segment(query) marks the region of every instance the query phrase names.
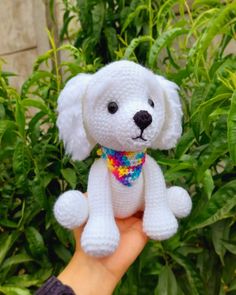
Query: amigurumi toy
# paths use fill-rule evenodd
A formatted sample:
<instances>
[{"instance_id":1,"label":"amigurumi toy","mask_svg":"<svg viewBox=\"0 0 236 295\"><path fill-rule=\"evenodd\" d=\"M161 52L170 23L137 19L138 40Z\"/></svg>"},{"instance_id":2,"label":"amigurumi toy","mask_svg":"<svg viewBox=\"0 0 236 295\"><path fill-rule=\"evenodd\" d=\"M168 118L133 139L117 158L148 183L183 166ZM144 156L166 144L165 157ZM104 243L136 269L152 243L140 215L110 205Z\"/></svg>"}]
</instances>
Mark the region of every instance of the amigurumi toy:
<instances>
[{"instance_id":1,"label":"amigurumi toy","mask_svg":"<svg viewBox=\"0 0 236 295\"><path fill-rule=\"evenodd\" d=\"M100 158L93 163L88 177L88 199L78 190L67 191L60 196L54 207L54 213L57 220L64 227L72 229L86 223L81 238L81 245L84 251L91 255L100 257L112 254L118 246L120 234L114 218L125 218L131 216L138 211L143 210L143 230L151 239L158 240L168 239L176 233L178 226L176 217L185 217L190 213L192 204L189 195L183 188L175 186L167 189L162 171L155 160L145 153L147 148L166 150L175 146L182 131L181 122L182 114L177 85L154 73L142 66L133 62L124 60L111 63L104 67L94 74L80 74L70 80L62 91L58 101L58 125L60 137L64 142L66 151L75 160L82 160L89 156L90 152L97 143L100 145Z\"/></svg>"}]
</instances>

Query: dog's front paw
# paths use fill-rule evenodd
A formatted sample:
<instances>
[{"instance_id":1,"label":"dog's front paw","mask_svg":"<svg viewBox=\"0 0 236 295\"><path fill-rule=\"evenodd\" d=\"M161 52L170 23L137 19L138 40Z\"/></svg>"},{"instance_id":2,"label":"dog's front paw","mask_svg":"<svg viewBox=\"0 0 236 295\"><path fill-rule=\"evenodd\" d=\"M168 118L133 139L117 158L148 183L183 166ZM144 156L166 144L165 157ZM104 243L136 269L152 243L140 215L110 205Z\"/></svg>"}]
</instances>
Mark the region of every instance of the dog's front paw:
<instances>
[{"instance_id":1,"label":"dog's front paw","mask_svg":"<svg viewBox=\"0 0 236 295\"><path fill-rule=\"evenodd\" d=\"M150 210L149 212L145 212L144 214L143 223L143 229L147 236L154 240L165 240L169 238L175 234L178 228L178 224L176 219L172 212L168 209L166 208L162 208L158 210Z\"/></svg>"},{"instance_id":2,"label":"dog's front paw","mask_svg":"<svg viewBox=\"0 0 236 295\"><path fill-rule=\"evenodd\" d=\"M78 227L83 224L87 220L88 216L88 202L86 198L81 192L75 190L71 190L64 193L59 197L54 206L54 215L56 219L62 226L66 228L71 229Z\"/></svg>"},{"instance_id":3,"label":"dog's front paw","mask_svg":"<svg viewBox=\"0 0 236 295\"><path fill-rule=\"evenodd\" d=\"M91 256L100 257L108 256L114 252L118 246L120 237L120 233L114 220L89 220L85 227L85 228L82 234L81 241L81 245L84 251Z\"/></svg>"}]
</instances>

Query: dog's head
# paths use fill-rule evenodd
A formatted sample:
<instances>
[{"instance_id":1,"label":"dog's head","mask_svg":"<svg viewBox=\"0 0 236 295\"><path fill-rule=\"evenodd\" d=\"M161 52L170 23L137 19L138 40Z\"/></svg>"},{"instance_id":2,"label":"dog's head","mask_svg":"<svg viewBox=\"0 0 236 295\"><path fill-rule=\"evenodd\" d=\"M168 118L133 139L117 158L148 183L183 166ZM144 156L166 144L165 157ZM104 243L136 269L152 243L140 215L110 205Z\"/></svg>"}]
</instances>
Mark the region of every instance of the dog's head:
<instances>
[{"instance_id":1,"label":"dog's head","mask_svg":"<svg viewBox=\"0 0 236 295\"><path fill-rule=\"evenodd\" d=\"M69 81L61 93L58 102L58 118L57 123L59 130L60 137L64 142L67 153L71 154L74 160L82 160L86 158L96 143L120 151L141 151L148 147L155 149L169 149L174 147L182 131L181 122L182 112L178 94L178 86L162 77L155 74L142 66L130 61L118 61L110 64L104 67L94 74L80 74Z\"/></svg>"}]
</instances>

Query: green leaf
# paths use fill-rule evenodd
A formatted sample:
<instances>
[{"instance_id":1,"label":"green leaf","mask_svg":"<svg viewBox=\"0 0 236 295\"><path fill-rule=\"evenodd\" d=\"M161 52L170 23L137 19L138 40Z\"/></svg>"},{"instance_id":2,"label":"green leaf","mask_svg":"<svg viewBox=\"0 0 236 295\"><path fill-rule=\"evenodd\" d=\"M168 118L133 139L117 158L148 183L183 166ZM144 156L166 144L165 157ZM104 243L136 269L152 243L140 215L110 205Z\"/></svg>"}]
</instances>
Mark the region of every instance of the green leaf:
<instances>
[{"instance_id":1,"label":"green leaf","mask_svg":"<svg viewBox=\"0 0 236 295\"><path fill-rule=\"evenodd\" d=\"M171 11L172 6L174 6L176 4L180 4L184 1L180 0L182 1L170 0L166 0L168 1L164 1L162 6L159 9L157 15L157 23L158 25L163 24L163 21L168 13L172 12Z\"/></svg>"},{"instance_id":2,"label":"green leaf","mask_svg":"<svg viewBox=\"0 0 236 295\"><path fill-rule=\"evenodd\" d=\"M187 152L190 147L191 147L195 140L193 131L194 130L190 129L188 131L184 133L182 137L180 139L176 147L176 153L175 151L176 158L180 158L183 154Z\"/></svg>"},{"instance_id":3,"label":"green leaf","mask_svg":"<svg viewBox=\"0 0 236 295\"><path fill-rule=\"evenodd\" d=\"M236 242L230 241L224 241L226 240L222 241L223 246L231 253L235 255L236 255Z\"/></svg>"},{"instance_id":4,"label":"green leaf","mask_svg":"<svg viewBox=\"0 0 236 295\"><path fill-rule=\"evenodd\" d=\"M21 95L21 96L23 99L26 95L28 91L31 86L37 84L38 80L42 79L47 77L47 76L52 78L53 79L54 77L52 73L44 71L40 71L38 70L41 64L45 62L46 63L52 57L53 53L53 49L51 49L49 50L43 54L37 57L33 67L33 72L31 76L25 82L22 86Z\"/></svg>"},{"instance_id":5,"label":"green leaf","mask_svg":"<svg viewBox=\"0 0 236 295\"><path fill-rule=\"evenodd\" d=\"M66 11L63 17L63 26L60 31L60 41L64 41L64 36L68 38L69 40L68 36L69 37L68 31L69 25L71 21L75 16L74 15L70 16L67 14L70 12Z\"/></svg>"},{"instance_id":6,"label":"green leaf","mask_svg":"<svg viewBox=\"0 0 236 295\"><path fill-rule=\"evenodd\" d=\"M21 97L24 98L26 97L29 90L32 85L32 87L35 85L41 80L45 80L47 78L48 82L49 80L54 78L53 74L49 72L45 71L34 71L30 77L26 80L22 86L21 93ZM42 63L42 61L44 61L51 57L52 51L53 50L50 50L43 55L37 58L36 64Z\"/></svg>"},{"instance_id":7,"label":"green leaf","mask_svg":"<svg viewBox=\"0 0 236 295\"><path fill-rule=\"evenodd\" d=\"M193 64L198 65L200 60L204 54L205 50L206 51L213 40L215 36L222 32L222 30L229 26L233 18L235 17L236 13L236 3L231 3L233 4L228 4L224 6L220 9L218 10L218 14L215 13L213 17L209 20L208 25L205 31L197 41L192 48L189 53L189 60L191 60Z\"/></svg>"},{"instance_id":8,"label":"green leaf","mask_svg":"<svg viewBox=\"0 0 236 295\"><path fill-rule=\"evenodd\" d=\"M16 118L16 122L20 133L23 138L25 134L25 117L24 108L22 106L20 101L18 100L17 99L16 106L16 112L15 114Z\"/></svg>"},{"instance_id":9,"label":"green leaf","mask_svg":"<svg viewBox=\"0 0 236 295\"><path fill-rule=\"evenodd\" d=\"M12 256L4 261L4 262L1 267L1 270L5 268L10 267L14 265L21 264L19 263L24 263L34 260L30 256L24 253L20 253L22 254L19 254Z\"/></svg>"},{"instance_id":10,"label":"green leaf","mask_svg":"<svg viewBox=\"0 0 236 295\"><path fill-rule=\"evenodd\" d=\"M230 93L228 92L220 94L219 94L212 98L205 101L201 103L193 114L192 116L194 117L195 115L204 112L202 111L206 112L207 110L208 115L214 110L213 105L216 105L216 103L222 103L222 102L230 97Z\"/></svg>"},{"instance_id":11,"label":"green leaf","mask_svg":"<svg viewBox=\"0 0 236 295\"><path fill-rule=\"evenodd\" d=\"M105 28L104 32L107 42L108 49L112 59L115 59L115 51L117 50L118 46L117 34L115 29L111 27L107 27L109 28Z\"/></svg>"},{"instance_id":12,"label":"green leaf","mask_svg":"<svg viewBox=\"0 0 236 295\"><path fill-rule=\"evenodd\" d=\"M39 109L45 113L47 114L49 111L49 109L43 100L39 98L34 98L36 99L26 99L22 100L22 103L21 104L25 107L33 107Z\"/></svg>"},{"instance_id":13,"label":"green leaf","mask_svg":"<svg viewBox=\"0 0 236 295\"><path fill-rule=\"evenodd\" d=\"M17 238L18 238L19 234L18 232L12 232L9 234L1 234L2 236L0 240L0 265L4 260L8 252L11 248Z\"/></svg>"},{"instance_id":14,"label":"green leaf","mask_svg":"<svg viewBox=\"0 0 236 295\"><path fill-rule=\"evenodd\" d=\"M134 52L134 51L139 44L144 42L148 42L152 41L152 38L149 36L139 36L141 37L134 38L126 49L124 55L123 59L129 59L130 57Z\"/></svg>"},{"instance_id":15,"label":"green leaf","mask_svg":"<svg viewBox=\"0 0 236 295\"><path fill-rule=\"evenodd\" d=\"M15 173L21 175L25 177L29 171L31 164L31 162L29 156L29 152L27 147L24 142L20 141L16 145L13 157L13 169Z\"/></svg>"},{"instance_id":16,"label":"green leaf","mask_svg":"<svg viewBox=\"0 0 236 295\"><path fill-rule=\"evenodd\" d=\"M19 225L15 222L14 221L2 218L1 220L0 218L0 225L5 227L12 228L17 228L18 226Z\"/></svg>"},{"instance_id":17,"label":"green leaf","mask_svg":"<svg viewBox=\"0 0 236 295\"><path fill-rule=\"evenodd\" d=\"M210 139L210 141L206 148L201 154L198 160L197 178L198 182L201 182L203 177L206 170L210 168L212 164L216 162L219 158L227 152L227 147L228 147L227 143L226 132L226 124L224 116L223 118L216 122L216 123Z\"/></svg>"},{"instance_id":18,"label":"green leaf","mask_svg":"<svg viewBox=\"0 0 236 295\"><path fill-rule=\"evenodd\" d=\"M191 99L190 107L191 111L191 116L190 121L192 129L196 139L199 140L199 136L201 131L201 118L200 113L196 111L201 103L203 101L204 101L206 94L206 85L202 83L198 86L196 86L193 92Z\"/></svg>"},{"instance_id":19,"label":"green leaf","mask_svg":"<svg viewBox=\"0 0 236 295\"><path fill-rule=\"evenodd\" d=\"M168 265L164 265L166 266L163 266L159 275L158 284L154 292L154 295L177 295L178 291L176 279L174 274Z\"/></svg>"},{"instance_id":20,"label":"green leaf","mask_svg":"<svg viewBox=\"0 0 236 295\"><path fill-rule=\"evenodd\" d=\"M25 230L25 234L29 247L30 250L33 256L37 258L43 257L41 256L47 252L46 249L42 235L39 232L35 227L29 226L31 227L26 228Z\"/></svg>"},{"instance_id":21,"label":"green leaf","mask_svg":"<svg viewBox=\"0 0 236 295\"><path fill-rule=\"evenodd\" d=\"M214 188L214 181L212 177L212 174L210 169L208 169L204 172L203 181L202 179L203 184L203 188L206 194L208 199L210 199Z\"/></svg>"},{"instance_id":22,"label":"green leaf","mask_svg":"<svg viewBox=\"0 0 236 295\"><path fill-rule=\"evenodd\" d=\"M220 220L224 219L228 217L231 210L233 208L236 206L236 180L227 183L223 186L214 194L213 194L211 198L208 202L206 206L197 217L188 224L188 231L191 231L205 227L214 223Z\"/></svg>"},{"instance_id":23,"label":"green leaf","mask_svg":"<svg viewBox=\"0 0 236 295\"><path fill-rule=\"evenodd\" d=\"M0 120L0 142L1 144L1 140L4 134L7 130L12 130L16 129L16 125L15 122L8 120Z\"/></svg>"},{"instance_id":24,"label":"green leaf","mask_svg":"<svg viewBox=\"0 0 236 295\"><path fill-rule=\"evenodd\" d=\"M223 244L223 240L227 240L229 237L230 228L230 224L228 224L232 221L226 220L222 220L212 225L212 241L214 246L215 252L219 255L222 265L224 265L224 257L226 250Z\"/></svg>"},{"instance_id":25,"label":"green leaf","mask_svg":"<svg viewBox=\"0 0 236 295\"><path fill-rule=\"evenodd\" d=\"M236 290L236 277L230 284L228 290L229 292L234 291Z\"/></svg>"},{"instance_id":26,"label":"green leaf","mask_svg":"<svg viewBox=\"0 0 236 295\"><path fill-rule=\"evenodd\" d=\"M25 288L27 288L31 286L37 286L40 282L40 280L36 278L34 274L32 275L24 275L20 274L22 275L8 277L6 280L6 284L11 286L14 285L18 287Z\"/></svg>"},{"instance_id":27,"label":"green leaf","mask_svg":"<svg viewBox=\"0 0 236 295\"><path fill-rule=\"evenodd\" d=\"M139 15L140 11L144 10L148 10L148 6L146 5L138 5L134 11L128 14L128 16L125 21L123 26L122 27L121 34L123 34L123 33L132 21Z\"/></svg>"},{"instance_id":28,"label":"green leaf","mask_svg":"<svg viewBox=\"0 0 236 295\"><path fill-rule=\"evenodd\" d=\"M93 30L93 37L97 40L99 40L101 33L101 32L103 25L105 14L105 5L103 1L101 1L101 2L95 5L92 10L92 14Z\"/></svg>"},{"instance_id":29,"label":"green leaf","mask_svg":"<svg viewBox=\"0 0 236 295\"><path fill-rule=\"evenodd\" d=\"M175 38L188 32L188 30L184 28L178 28L178 27L169 30L165 32L156 39L150 50L148 62L149 66L152 68L154 67L158 59L158 56L161 50L172 43Z\"/></svg>"},{"instance_id":30,"label":"green leaf","mask_svg":"<svg viewBox=\"0 0 236 295\"><path fill-rule=\"evenodd\" d=\"M31 295L31 292L29 290L22 288L10 286L3 285L5 286L0 286L0 292L4 293L2 294L11 295Z\"/></svg>"},{"instance_id":31,"label":"green leaf","mask_svg":"<svg viewBox=\"0 0 236 295\"><path fill-rule=\"evenodd\" d=\"M66 264L68 264L71 259L72 256L69 250L61 244L59 244L54 246L54 250L58 257Z\"/></svg>"},{"instance_id":32,"label":"green leaf","mask_svg":"<svg viewBox=\"0 0 236 295\"><path fill-rule=\"evenodd\" d=\"M65 168L67 169L61 169L61 172L66 181L69 183L73 190L74 189L75 189L77 182L77 178L76 174L74 170L70 168Z\"/></svg>"},{"instance_id":33,"label":"green leaf","mask_svg":"<svg viewBox=\"0 0 236 295\"><path fill-rule=\"evenodd\" d=\"M197 270L194 266L189 259L176 252L172 252L168 254L179 264L179 265L183 267L186 273L189 284L193 295L205 295L205 291L202 280Z\"/></svg>"},{"instance_id":34,"label":"green leaf","mask_svg":"<svg viewBox=\"0 0 236 295\"><path fill-rule=\"evenodd\" d=\"M231 98L231 104L229 113L228 117L227 126L227 131L228 145L231 159L236 166L236 92L235 90Z\"/></svg>"},{"instance_id":35,"label":"green leaf","mask_svg":"<svg viewBox=\"0 0 236 295\"><path fill-rule=\"evenodd\" d=\"M56 234L56 235L61 243L66 247L68 244L68 242L72 240L72 233L67 230L61 226L60 226L55 220L52 224L54 230Z\"/></svg>"}]
</instances>

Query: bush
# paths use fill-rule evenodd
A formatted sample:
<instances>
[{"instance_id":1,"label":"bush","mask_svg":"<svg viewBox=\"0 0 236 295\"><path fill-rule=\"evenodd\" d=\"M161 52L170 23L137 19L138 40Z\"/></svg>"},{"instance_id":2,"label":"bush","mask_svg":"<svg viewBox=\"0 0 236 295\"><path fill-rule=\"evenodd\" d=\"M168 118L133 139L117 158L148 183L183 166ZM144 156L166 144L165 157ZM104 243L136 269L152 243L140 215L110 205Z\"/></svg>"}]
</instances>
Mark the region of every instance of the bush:
<instances>
[{"instance_id":1,"label":"bush","mask_svg":"<svg viewBox=\"0 0 236 295\"><path fill-rule=\"evenodd\" d=\"M70 38L71 44L56 48L52 38L49 34L52 49L36 60L33 72L18 92L9 85L8 80L10 73L0 72L0 190L1 194L0 213L0 291L4 294L30 294L52 274L57 274L70 259L74 246L71 234L63 229L56 223L52 213L52 206L59 194L63 191L76 188L85 191L88 171L96 153L83 162L74 162L66 157L55 126L57 97L64 83L61 76L61 71L68 78L80 72L94 72L104 64L115 59L127 58L139 62L179 84L184 112L184 133L175 150L167 152L148 151L162 167L168 184L182 185L192 194L193 208L191 216L181 221L179 232L170 240L159 243L150 241L141 255L131 267L117 288L114 294L155 294L231 295L236 294L236 237L235 232L236 182L235 178L236 148L236 57L232 54L227 54L228 46L235 39L236 2L194 0L190 7L185 1L150 1L140 0L126 1L78 0L74 6L70 0L64 0L64 24L61 31L61 39L70 34L70 21L74 18L80 18L81 26ZM61 51L68 51L72 57L72 61L59 64L57 54ZM46 67L51 62L53 67Z\"/></svg>"}]
</instances>

